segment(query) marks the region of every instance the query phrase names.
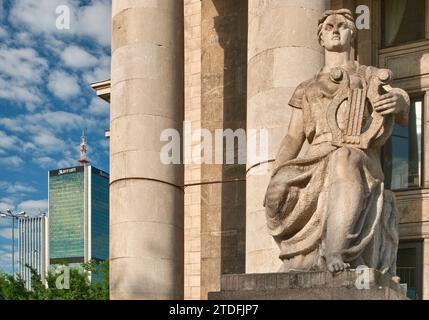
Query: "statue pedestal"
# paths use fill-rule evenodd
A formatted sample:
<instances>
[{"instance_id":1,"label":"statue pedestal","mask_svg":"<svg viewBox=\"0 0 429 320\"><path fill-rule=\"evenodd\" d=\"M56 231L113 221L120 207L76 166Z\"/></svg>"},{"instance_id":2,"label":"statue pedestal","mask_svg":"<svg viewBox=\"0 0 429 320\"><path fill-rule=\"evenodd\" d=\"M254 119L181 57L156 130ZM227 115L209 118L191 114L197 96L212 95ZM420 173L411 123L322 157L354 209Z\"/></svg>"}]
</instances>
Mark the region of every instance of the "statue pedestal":
<instances>
[{"instance_id":1,"label":"statue pedestal","mask_svg":"<svg viewBox=\"0 0 429 320\"><path fill-rule=\"evenodd\" d=\"M366 269L362 270L348 270L334 276L329 272L304 272L288 273L254 274L223 275L221 279L221 292L209 292L209 300L407 300L405 289L388 277L373 269Z\"/></svg>"}]
</instances>

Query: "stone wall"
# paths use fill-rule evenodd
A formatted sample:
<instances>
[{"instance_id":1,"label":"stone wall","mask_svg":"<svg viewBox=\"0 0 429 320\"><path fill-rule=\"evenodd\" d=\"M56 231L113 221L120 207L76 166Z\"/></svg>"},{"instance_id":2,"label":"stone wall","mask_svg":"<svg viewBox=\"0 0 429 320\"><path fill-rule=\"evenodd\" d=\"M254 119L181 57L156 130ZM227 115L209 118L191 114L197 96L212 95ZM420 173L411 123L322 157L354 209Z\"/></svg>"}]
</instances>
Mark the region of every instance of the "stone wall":
<instances>
[{"instance_id":1,"label":"stone wall","mask_svg":"<svg viewBox=\"0 0 429 320\"><path fill-rule=\"evenodd\" d=\"M201 118L203 127L209 130L214 135L215 129L246 129L247 29L247 0L202 0L202 110ZM208 291L220 290L220 274L237 273L243 273L245 264L245 179L246 173L244 164L227 165L215 164L206 164L202 166L201 207L201 239L202 243L201 260L201 298L206 300Z\"/></svg>"},{"instance_id":2,"label":"stone wall","mask_svg":"<svg viewBox=\"0 0 429 320\"><path fill-rule=\"evenodd\" d=\"M213 134L216 129L231 129L246 128L247 27L247 0L232 1L224 0L185 0L184 6L185 24L185 120L191 123L193 132L201 128L209 129ZM245 254L245 165L186 164L185 172L185 299L207 299L207 292L220 288L220 274L244 272ZM197 160L194 153L191 160ZM194 147L200 143L195 142Z\"/></svg>"}]
</instances>

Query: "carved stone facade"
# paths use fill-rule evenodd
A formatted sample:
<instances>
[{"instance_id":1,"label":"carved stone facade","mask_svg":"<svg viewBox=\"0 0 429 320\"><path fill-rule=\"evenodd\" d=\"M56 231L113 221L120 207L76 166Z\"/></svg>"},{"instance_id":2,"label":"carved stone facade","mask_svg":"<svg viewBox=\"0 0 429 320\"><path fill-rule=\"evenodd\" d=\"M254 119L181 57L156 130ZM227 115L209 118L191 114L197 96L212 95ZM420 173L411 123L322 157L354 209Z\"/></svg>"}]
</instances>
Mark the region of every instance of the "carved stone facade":
<instances>
[{"instance_id":1,"label":"carved stone facade","mask_svg":"<svg viewBox=\"0 0 429 320\"><path fill-rule=\"evenodd\" d=\"M180 75L184 76L184 115L179 102L164 109L166 127L169 118L176 117L169 126L174 127L184 120L192 122L192 129L206 128L212 131L219 128L244 129L264 127L269 129L272 143L269 154L272 161L287 130L288 111L287 102L298 84L311 76L322 66L323 56L314 33L320 14L326 9L350 8L354 12L357 5L368 5L371 15L371 29L359 30L356 42L356 57L360 64L389 68L394 72L393 86L403 88L412 96L422 96L425 111L429 105L429 31L425 40L381 49L381 0L280 0L184 0L181 6L177 0L144 1L114 0L113 37L112 95L107 96L107 83L93 85L103 99L111 100L112 107L111 146L113 158L122 155L117 134L124 128L120 120L134 114L133 110L120 107L126 103L125 95L132 94L139 103L153 101L150 95L158 95L166 85L170 93L180 94ZM112 194L112 216L116 226L112 233L111 245L118 254L115 264L120 265L121 257L130 254L146 255L144 247L132 253L124 244L135 245L142 239L136 230L129 234L119 228L135 218L141 219L141 214L123 216L122 210L133 212L151 210L133 199L140 197L126 190L143 188L148 182L158 190L153 196L163 194L169 207L163 211L165 219L159 224L168 232L156 244L157 251L167 249L166 239L182 239L184 247L176 244L176 251L160 257L159 262L184 253L183 269L173 264L159 267L169 276L155 285L165 288L154 295L145 295L137 290L127 295L117 295L112 298L180 297L180 285L184 299L207 299L207 292L219 290L221 274L277 271L281 261L277 260L278 248L267 232L262 202L270 176L251 176L257 162L246 165L184 165L184 178L179 171L162 172L162 168L150 167L162 173L153 176L151 172L120 172L113 160L111 171L115 181L110 192L123 195L128 194L129 208L120 207L124 200ZM429 142L429 138L422 137L422 183L420 187L395 192L400 213L400 243L419 243L422 249L420 262L422 297L429 300ZM184 38L184 68L175 68L173 64L168 68L158 60L158 67L171 73L164 73L166 81L142 94L131 85L135 77L148 78L156 74L156 70L142 68L153 73L132 74L133 68L124 56L141 54L146 42L154 42L173 50L181 51L181 44L175 36ZM140 277L147 277L147 273L133 272L144 265L143 261L133 259L127 271L131 277L125 286L142 285ZM286 36L284 28L287 21L305 21L305 26L293 33L296 37ZM160 27L156 19L143 19L144 24L137 23L150 12L156 12L156 3L160 5L157 15L169 18ZM173 222L177 228L168 229L169 219L184 214L184 226L182 230L180 219ZM423 113L423 135L429 131L429 111ZM126 278L113 275L113 286L120 288ZM167 58L160 48L149 52L161 59ZM134 145L126 147L130 150L137 146L149 151L158 145ZM121 85L129 81L131 93L122 90ZM178 28L184 28L184 37L177 32ZM147 196L138 201L150 201L151 197ZM158 201L155 205L161 208L163 203ZM175 282L174 286L169 286L166 281ZM122 28L132 30L127 34ZM167 80L175 75L175 81Z\"/></svg>"}]
</instances>

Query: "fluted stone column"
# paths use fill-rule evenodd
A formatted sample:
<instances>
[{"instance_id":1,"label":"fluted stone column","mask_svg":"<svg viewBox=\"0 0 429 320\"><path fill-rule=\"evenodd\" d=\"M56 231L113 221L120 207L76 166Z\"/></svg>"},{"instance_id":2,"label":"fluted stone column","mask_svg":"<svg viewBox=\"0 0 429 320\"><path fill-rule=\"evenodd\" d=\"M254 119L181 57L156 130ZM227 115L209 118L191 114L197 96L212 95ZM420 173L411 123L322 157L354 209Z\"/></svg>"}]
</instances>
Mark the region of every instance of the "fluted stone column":
<instances>
[{"instance_id":1,"label":"fluted stone column","mask_svg":"<svg viewBox=\"0 0 429 320\"><path fill-rule=\"evenodd\" d=\"M165 165L160 162L160 152L165 142L159 141L163 129L174 128L181 132L183 117L183 29L183 0L112 0L113 18L111 88L111 143L110 168L111 172L110 203L110 281L111 299L182 299L184 266L183 249L183 167L179 165Z\"/></svg>"},{"instance_id":2,"label":"fluted stone column","mask_svg":"<svg viewBox=\"0 0 429 320\"><path fill-rule=\"evenodd\" d=\"M317 23L322 13L329 8L329 0L249 0L248 92L247 115L247 129L267 129L269 137L268 151L270 160L274 159L281 141L287 132L291 111L287 104L297 85L313 76L323 65L323 52L317 41ZM260 175L261 165L248 155L246 194L246 273L276 272L279 268L282 262L278 259L279 249L267 231L263 199L270 177L270 173L266 172ZM269 162L271 171L273 162Z\"/></svg>"}]
</instances>

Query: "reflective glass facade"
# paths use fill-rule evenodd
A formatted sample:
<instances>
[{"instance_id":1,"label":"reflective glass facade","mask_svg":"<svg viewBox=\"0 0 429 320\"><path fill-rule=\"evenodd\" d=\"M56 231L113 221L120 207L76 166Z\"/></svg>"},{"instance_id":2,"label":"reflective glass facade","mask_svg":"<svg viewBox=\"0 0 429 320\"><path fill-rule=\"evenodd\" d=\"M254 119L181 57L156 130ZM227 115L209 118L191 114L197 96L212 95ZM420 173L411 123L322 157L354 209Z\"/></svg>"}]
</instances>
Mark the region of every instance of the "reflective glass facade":
<instances>
[{"instance_id":1,"label":"reflective glass facade","mask_svg":"<svg viewBox=\"0 0 429 320\"><path fill-rule=\"evenodd\" d=\"M80 263L90 259L101 260L107 260L109 256L109 174L90 166L88 167L77 167L53 171L49 172L49 252L51 264L62 263Z\"/></svg>"},{"instance_id":2,"label":"reflective glass facade","mask_svg":"<svg viewBox=\"0 0 429 320\"><path fill-rule=\"evenodd\" d=\"M49 251L51 263L57 260L65 260L69 262L83 262L84 254L84 171L82 166L74 168L52 171L49 174Z\"/></svg>"},{"instance_id":3,"label":"reflective glass facade","mask_svg":"<svg viewBox=\"0 0 429 320\"><path fill-rule=\"evenodd\" d=\"M95 168L92 168L91 179L91 245L92 259L99 260L107 260L109 256L109 175Z\"/></svg>"}]
</instances>

